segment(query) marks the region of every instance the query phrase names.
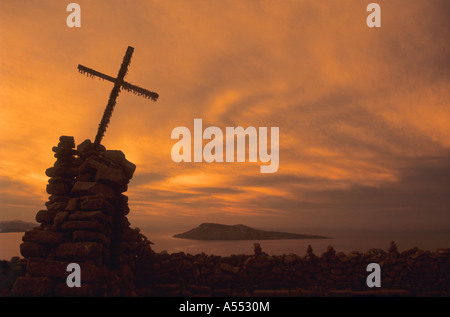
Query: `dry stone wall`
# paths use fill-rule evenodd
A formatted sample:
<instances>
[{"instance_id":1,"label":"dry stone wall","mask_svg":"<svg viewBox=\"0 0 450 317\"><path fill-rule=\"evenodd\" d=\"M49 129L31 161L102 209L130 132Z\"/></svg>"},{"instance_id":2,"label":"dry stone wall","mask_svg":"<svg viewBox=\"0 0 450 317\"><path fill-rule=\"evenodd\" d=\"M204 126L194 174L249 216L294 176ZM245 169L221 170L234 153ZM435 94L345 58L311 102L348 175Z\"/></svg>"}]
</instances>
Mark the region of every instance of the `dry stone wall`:
<instances>
[{"instance_id":1,"label":"dry stone wall","mask_svg":"<svg viewBox=\"0 0 450 317\"><path fill-rule=\"evenodd\" d=\"M234 255L227 257L202 254L192 255L181 252L172 254L162 253L154 253L146 263L138 263L136 273L136 288L138 296L270 296L391 296L450 296L450 249L441 249L434 252L420 250L416 248L404 251L400 253L393 242L388 250L372 249L366 252L353 252L349 253L337 252L331 247L320 256L315 255L310 246L304 256L290 254L277 256L265 254L257 243L253 255ZM366 279L369 274L366 270L368 263L378 263L381 268L381 288L369 288L366 283Z\"/></svg>"},{"instance_id":2,"label":"dry stone wall","mask_svg":"<svg viewBox=\"0 0 450 317\"><path fill-rule=\"evenodd\" d=\"M165 252L157 253L153 251L142 253L136 258L133 274L135 292L121 293L125 296L160 297L206 297L210 296L223 297L270 297L375 296L385 297L416 296L450 296L450 249L440 249L434 252L420 250L416 248L399 253L394 244L387 251L374 249L365 252L351 252L346 254L334 251L332 247L320 256L316 256L310 248L304 256L289 254L278 256L265 254L258 246L254 255L234 255L226 257L202 254L191 255L182 252L169 254ZM42 277L48 276L61 282L65 277L63 273L65 263L60 261L50 262L34 258L24 259L14 258L10 261L0 261L0 296L10 296L11 284L25 274L26 270L36 275L34 279L29 280L27 286L33 289L34 295L50 296L73 296L61 285L50 295L47 289L53 287L50 280ZM368 263L379 263L381 267L381 288L369 288L366 284L367 275L366 268ZM86 265L82 268L88 273L85 278L89 285L98 279L102 272ZM92 296L108 296L108 293L97 295L93 292ZM83 296L89 295L85 292Z\"/></svg>"},{"instance_id":3,"label":"dry stone wall","mask_svg":"<svg viewBox=\"0 0 450 317\"><path fill-rule=\"evenodd\" d=\"M129 162L121 151L106 150L103 146L96 149L88 139L75 149L74 137L61 136L59 144L52 149L57 162L45 172L49 178L47 189L50 198L45 204L46 208L37 212L36 219L40 226L24 233L20 250L26 261L26 274L16 280L12 289L12 295L17 296L129 296L134 296L134 268L139 252L150 252L150 242L136 229L132 229L126 216L129 212L128 198L124 193L136 167L133 163ZM68 287L66 280L68 275L67 266L72 262L80 265L83 282L80 287Z\"/></svg>"}]
</instances>

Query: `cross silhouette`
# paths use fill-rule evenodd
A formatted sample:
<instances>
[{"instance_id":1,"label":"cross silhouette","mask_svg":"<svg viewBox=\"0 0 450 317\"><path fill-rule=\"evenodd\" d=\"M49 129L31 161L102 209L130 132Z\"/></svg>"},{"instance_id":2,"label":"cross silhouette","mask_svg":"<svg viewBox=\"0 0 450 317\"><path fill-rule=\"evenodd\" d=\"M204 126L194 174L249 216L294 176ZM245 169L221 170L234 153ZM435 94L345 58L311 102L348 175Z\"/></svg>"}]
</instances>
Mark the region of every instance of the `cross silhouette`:
<instances>
[{"instance_id":1,"label":"cross silhouette","mask_svg":"<svg viewBox=\"0 0 450 317\"><path fill-rule=\"evenodd\" d=\"M116 104L116 100L122 88L128 91L150 99L156 101L159 96L158 94L124 81L124 79L128 71L128 67L130 63L134 48L129 46L124 57L120 69L116 78L104 74L86 67L82 65L78 65L78 69L80 73L85 74L93 78L96 77L107 80L114 83L114 86L110 94L109 100L100 123L94 143L96 147L100 144L108 126L113 111Z\"/></svg>"}]
</instances>

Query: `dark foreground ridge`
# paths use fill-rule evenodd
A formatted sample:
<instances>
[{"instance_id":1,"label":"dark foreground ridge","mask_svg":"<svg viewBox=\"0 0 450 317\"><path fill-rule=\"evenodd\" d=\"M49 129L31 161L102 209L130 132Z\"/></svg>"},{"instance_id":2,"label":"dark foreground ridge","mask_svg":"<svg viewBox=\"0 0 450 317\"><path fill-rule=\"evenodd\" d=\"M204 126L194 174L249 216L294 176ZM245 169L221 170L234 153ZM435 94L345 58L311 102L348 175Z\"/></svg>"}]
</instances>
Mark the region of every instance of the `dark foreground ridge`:
<instances>
[{"instance_id":1,"label":"dark foreground ridge","mask_svg":"<svg viewBox=\"0 0 450 317\"><path fill-rule=\"evenodd\" d=\"M267 240L290 239L326 239L329 237L320 236L316 235L300 234L261 230L252 228L241 224L235 225L227 225L212 223L203 223L199 226L184 233L174 235L175 238L199 240Z\"/></svg>"}]
</instances>

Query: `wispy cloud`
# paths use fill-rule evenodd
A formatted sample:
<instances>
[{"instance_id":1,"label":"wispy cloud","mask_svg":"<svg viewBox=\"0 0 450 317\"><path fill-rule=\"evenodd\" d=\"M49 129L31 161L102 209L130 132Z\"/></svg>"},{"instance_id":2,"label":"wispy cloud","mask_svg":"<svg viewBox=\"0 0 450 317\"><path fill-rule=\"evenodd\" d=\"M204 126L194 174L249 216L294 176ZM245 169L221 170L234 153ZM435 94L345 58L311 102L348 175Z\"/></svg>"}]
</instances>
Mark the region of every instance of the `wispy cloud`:
<instances>
[{"instance_id":1,"label":"wispy cloud","mask_svg":"<svg viewBox=\"0 0 450 317\"><path fill-rule=\"evenodd\" d=\"M0 1L0 117L1 162L0 217L31 219L46 200L44 171L54 163L52 148L60 135L73 135L78 143L94 136L111 88L111 83L85 78L75 70L79 63L114 76L128 44L136 48L127 81L160 93L158 102L152 103L125 92L121 94L103 143L107 148L123 150L129 160L138 165L129 187L131 214L140 222L171 221L196 223L209 220L237 223L246 219L263 224L324 224L344 226L441 226L448 222L448 198L445 194L450 141L450 92L448 1L390 1L382 4L382 28L376 30L365 27L365 5L359 1L219 1L78 1L82 9L82 28L70 29L65 26L65 5L51 0L36 2ZM193 129L193 118L203 118L203 126L280 127L280 168L276 174L260 175L258 163L174 163L171 159L171 130L179 125ZM28 200L23 197L24 189L30 194Z\"/></svg>"}]
</instances>

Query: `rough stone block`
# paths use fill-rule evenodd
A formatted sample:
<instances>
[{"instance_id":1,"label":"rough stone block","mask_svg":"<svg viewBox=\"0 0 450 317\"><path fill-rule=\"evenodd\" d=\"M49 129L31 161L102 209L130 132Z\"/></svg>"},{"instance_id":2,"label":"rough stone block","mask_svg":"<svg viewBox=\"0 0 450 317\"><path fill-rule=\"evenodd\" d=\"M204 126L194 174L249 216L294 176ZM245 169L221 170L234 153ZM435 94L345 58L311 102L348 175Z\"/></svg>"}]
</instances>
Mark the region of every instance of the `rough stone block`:
<instances>
[{"instance_id":1,"label":"rough stone block","mask_svg":"<svg viewBox=\"0 0 450 317\"><path fill-rule=\"evenodd\" d=\"M80 167L79 169L79 173L82 174L86 173L90 174L93 173L95 174L98 169L105 165L97 160L93 157L90 157L86 159Z\"/></svg>"},{"instance_id":2,"label":"rough stone block","mask_svg":"<svg viewBox=\"0 0 450 317\"><path fill-rule=\"evenodd\" d=\"M49 182L49 184L61 183L65 183L70 184L72 180L71 178L67 177L53 177L51 178L50 178L48 182Z\"/></svg>"},{"instance_id":3,"label":"rough stone block","mask_svg":"<svg viewBox=\"0 0 450 317\"><path fill-rule=\"evenodd\" d=\"M51 168L46 169L45 174L49 177L55 177L55 168L53 167L49 167Z\"/></svg>"},{"instance_id":4,"label":"rough stone block","mask_svg":"<svg viewBox=\"0 0 450 317\"><path fill-rule=\"evenodd\" d=\"M46 189L48 194L53 195L65 195L69 193L70 191L70 185L69 185L65 183L54 183L52 184L48 184Z\"/></svg>"},{"instance_id":5,"label":"rough stone block","mask_svg":"<svg viewBox=\"0 0 450 317\"><path fill-rule=\"evenodd\" d=\"M64 202L68 202L70 198L66 196L57 195L53 195L49 197L49 203Z\"/></svg>"},{"instance_id":6,"label":"rough stone block","mask_svg":"<svg viewBox=\"0 0 450 317\"><path fill-rule=\"evenodd\" d=\"M52 177L67 177L72 178L76 176L78 172L77 168L69 166L56 165L53 168L47 169L46 174L47 176Z\"/></svg>"},{"instance_id":7,"label":"rough stone block","mask_svg":"<svg viewBox=\"0 0 450 317\"><path fill-rule=\"evenodd\" d=\"M50 231L46 231L37 229L26 231L22 239L25 242L34 242L39 244L50 245L55 245L61 243L63 240L63 233Z\"/></svg>"},{"instance_id":8,"label":"rough stone block","mask_svg":"<svg viewBox=\"0 0 450 317\"><path fill-rule=\"evenodd\" d=\"M53 224L54 218L57 213L57 211L51 210L40 210L36 215L36 220L38 223L47 224Z\"/></svg>"},{"instance_id":9,"label":"rough stone block","mask_svg":"<svg viewBox=\"0 0 450 317\"><path fill-rule=\"evenodd\" d=\"M37 257L44 258L48 255L49 251L45 246L32 242L23 242L20 246L20 251L22 255L26 258L31 257Z\"/></svg>"},{"instance_id":10,"label":"rough stone block","mask_svg":"<svg viewBox=\"0 0 450 317\"><path fill-rule=\"evenodd\" d=\"M60 143L58 144L62 147L67 148L74 148L75 146L75 141L73 136L63 136L65 135L59 137L59 139Z\"/></svg>"},{"instance_id":11,"label":"rough stone block","mask_svg":"<svg viewBox=\"0 0 450 317\"><path fill-rule=\"evenodd\" d=\"M99 195L87 195L89 196L84 196L80 197L80 209L83 210L103 210L106 204L105 198L103 196Z\"/></svg>"},{"instance_id":12,"label":"rough stone block","mask_svg":"<svg viewBox=\"0 0 450 317\"><path fill-rule=\"evenodd\" d=\"M115 198L115 193L113 189L105 185L99 183L91 182L81 182L79 181L74 184L71 193L76 196L95 195L100 195L104 197L106 198L104 199L111 199Z\"/></svg>"},{"instance_id":13,"label":"rough stone block","mask_svg":"<svg viewBox=\"0 0 450 317\"><path fill-rule=\"evenodd\" d=\"M12 296L21 297L38 297L51 296L53 292L52 291L54 286L54 282L51 278L45 277L33 277L23 276L17 278L12 288L11 293Z\"/></svg>"},{"instance_id":14,"label":"rough stone block","mask_svg":"<svg viewBox=\"0 0 450 317\"><path fill-rule=\"evenodd\" d=\"M101 222L105 222L106 220L106 215L100 211L75 211L74 213L70 214L68 219L73 221L77 221L84 220L89 221L95 219Z\"/></svg>"},{"instance_id":15,"label":"rough stone block","mask_svg":"<svg viewBox=\"0 0 450 317\"><path fill-rule=\"evenodd\" d=\"M97 231L101 232L105 230L104 226L98 222L94 220L90 221L86 221L80 220L82 221L74 220L69 220L71 221L66 221L61 224L61 230L65 231L78 230L90 230Z\"/></svg>"},{"instance_id":16,"label":"rough stone block","mask_svg":"<svg viewBox=\"0 0 450 317\"><path fill-rule=\"evenodd\" d=\"M67 202L56 202L52 203L48 202L45 204L48 210L52 210L57 211L64 210L66 208L67 204Z\"/></svg>"},{"instance_id":17,"label":"rough stone block","mask_svg":"<svg viewBox=\"0 0 450 317\"><path fill-rule=\"evenodd\" d=\"M61 211L57 213L54 218L52 228L54 230L59 230L61 226L61 225L67 218L69 214L69 212L67 211Z\"/></svg>"},{"instance_id":18,"label":"rough stone block","mask_svg":"<svg viewBox=\"0 0 450 317\"><path fill-rule=\"evenodd\" d=\"M77 198L71 198L66 205L65 208L66 211L74 211L78 209L79 205L79 199Z\"/></svg>"},{"instance_id":19,"label":"rough stone block","mask_svg":"<svg viewBox=\"0 0 450 317\"><path fill-rule=\"evenodd\" d=\"M80 173L77 175L77 179L78 181L93 182L95 179L95 172L91 173Z\"/></svg>"},{"instance_id":20,"label":"rough stone block","mask_svg":"<svg viewBox=\"0 0 450 317\"><path fill-rule=\"evenodd\" d=\"M125 174L128 179L131 179L136 169L136 165L132 163L126 159L124 154L122 151L114 150L108 150L101 154L105 157L119 165L124 169Z\"/></svg>"},{"instance_id":21,"label":"rough stone block","mask_svg":"<svg viewBox=\"0 0 450 317\"><path fill-rule=\"evenodd\" d=\"M52 151L58 155L63 156L71 157L71 156L79 154L78 153L78 151L70 148L57 147L53 147L52 150Z\"/></svg>"},{"instance_id":22,"label":"rough stone block","mask_svg":"<svg viewBox=\"0 0 450 317\"><path fill-rule=\"evenodd\" d=\"M95 178L95 181L101 183L105 184L115 189L116 191L121 192L125 191L127 187L128 180L125 175L122 169L113 168L105 166L101 166L97 171Z\"/></svg>"},{"instance_id":23,"label":"rough stone block","mask_svg":"<svg viewBox=\"0 0 450 317\"><path fill-rule=\"evenodd\" d=\"M111 240L105 235L101 233L97 232L88 231L82 230L78 230L80 231L74 231L73 234L73 241L75 242L86 241L99 242L103 244L109 248L111 244Z\"/></svg>"},{"instance_id":24,"label":"rough stone block","mask_svg":"<svg viewBox=\"0 0 450 317\"><path fill-rule=\"evenodd\" d=\"M77 181L73 186L71 193L78 196L88 195L92 194L91 189L97 184L94 182L85 182Z\"/></svg>"},{"instance_id":25,"label":"rough stone block","mask_svg":"<svg viewBox=\"0 0 450 317\"><path fill-rule=\"evenodd\" d=\"M119 201L118 205L119 215L122 216L126 216L130 211L130 209L128 203L128 197L122 194L119 197Z\"/></svg>"},{"instance_id":26,"label":"rough stone block","mask_svg":"<svg viewBox=\"0 0 450 317\"><path fill-rule=\"evenodd\" d=\"M77 261L94 260L101 259L102 255L102 250L103 248L101 244L96 242L72 242L68 243L60 244L55 251L55 255L57 259L65 261Z\"/></svg>"},{"instance_id":27,"label":"rough stone block","mask_svg":"<svg viewBox=\"0 0 450 317\"><path fill-rule=\"evenodd\" d=\"M77 146L77 149L80 154L83 154L83 152L87 152L95 150L94 148L94 144L88 139L85 140ZM105 147L101 144L97 146L97 149L100 151L105 151Z\"/></svg>"}]
</instances>

